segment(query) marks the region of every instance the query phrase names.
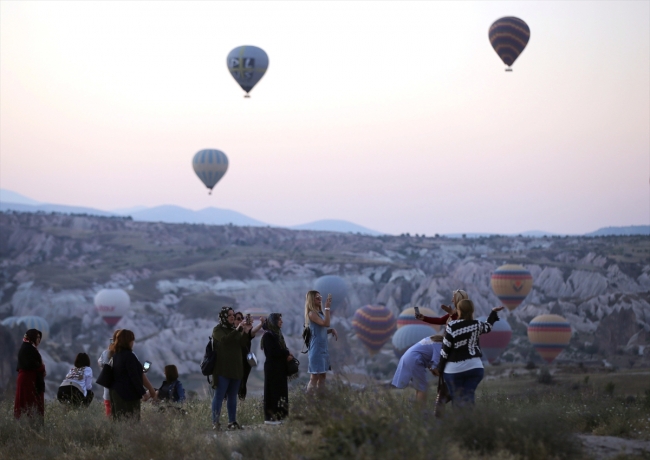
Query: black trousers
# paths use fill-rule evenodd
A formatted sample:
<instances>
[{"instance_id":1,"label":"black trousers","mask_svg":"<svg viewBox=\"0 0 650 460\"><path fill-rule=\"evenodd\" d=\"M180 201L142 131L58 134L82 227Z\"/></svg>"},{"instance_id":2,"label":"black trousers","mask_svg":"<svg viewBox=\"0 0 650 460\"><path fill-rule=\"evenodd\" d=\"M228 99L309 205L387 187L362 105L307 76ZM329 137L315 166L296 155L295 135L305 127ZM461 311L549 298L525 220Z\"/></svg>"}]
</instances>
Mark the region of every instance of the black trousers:
<instances>
[{"instance_id":1,"label":"black trousers","mask_svg":"<svg viewBox=\"0 0 650 460\"><path fill-rule=\"evenodd\" d=\"M79 389L72 385L67 385L63 386L60 386L57 393L57 398L59 402L69 404L75 406L88 406L92 401L94 397L94 393L92 391L88 390L85 397Z\"/></svg>"}]
</instances>

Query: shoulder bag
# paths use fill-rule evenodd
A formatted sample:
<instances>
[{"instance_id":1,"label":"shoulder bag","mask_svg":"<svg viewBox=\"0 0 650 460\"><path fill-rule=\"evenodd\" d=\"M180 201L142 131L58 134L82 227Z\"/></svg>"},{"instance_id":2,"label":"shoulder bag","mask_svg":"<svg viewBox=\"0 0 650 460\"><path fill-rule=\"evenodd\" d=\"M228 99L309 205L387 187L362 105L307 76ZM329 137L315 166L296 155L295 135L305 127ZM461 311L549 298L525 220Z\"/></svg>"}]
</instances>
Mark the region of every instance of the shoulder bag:
<instances>
[{"instance_id":1,"label":"shoulder bag","mask_svg":"<svg viewBox=\"0 0 650 460\"><path fill-rule=\"evenodd\" d=\"M113 384L114 380L113 363L113 358L111 358L110 361L102 366L102 369L96 381L97 384L106 388L110 388Z\"/></svg>"}]
</instances>

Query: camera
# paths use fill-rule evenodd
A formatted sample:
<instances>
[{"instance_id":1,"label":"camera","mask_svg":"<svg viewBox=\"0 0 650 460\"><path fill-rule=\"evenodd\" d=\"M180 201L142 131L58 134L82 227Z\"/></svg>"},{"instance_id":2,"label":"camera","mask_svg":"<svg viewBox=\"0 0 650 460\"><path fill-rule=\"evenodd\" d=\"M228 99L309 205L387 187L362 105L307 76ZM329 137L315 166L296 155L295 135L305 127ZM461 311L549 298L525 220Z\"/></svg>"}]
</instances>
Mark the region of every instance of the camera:
<instances>
[{"instance_id":1,"label":"camera","mask_svg":"<svg viewBox=\"0 0 650 460\"><path fill-rule=\"evenodd\" d=\"M149 361L145 361L143 365L143 370L145 373L149 370L152 363Z\"/></svg>"},{"instance_id":2,"label":"camera","mask_svg":"<svg viewBox=\"0 0 650 460\"><path fill-rule=\"evenodd\" d=\"M416 306L415 305L414 310L416 316L420 315L420 311L418 306Z\"/></svg>"}]
</instances>

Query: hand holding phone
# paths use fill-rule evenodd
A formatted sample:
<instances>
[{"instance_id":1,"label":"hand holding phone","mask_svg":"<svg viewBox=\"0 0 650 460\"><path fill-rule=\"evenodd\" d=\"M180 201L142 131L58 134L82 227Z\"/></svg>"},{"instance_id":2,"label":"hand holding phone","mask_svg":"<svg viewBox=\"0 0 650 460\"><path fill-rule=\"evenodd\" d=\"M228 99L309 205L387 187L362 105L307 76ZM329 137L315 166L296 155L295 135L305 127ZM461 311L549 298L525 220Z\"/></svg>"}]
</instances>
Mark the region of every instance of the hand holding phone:
<instances>
[{"instance_id":1,"label":"hand holding phone","mask_svg":"<svg viewBox=\"0 0 650 460\"><path fill-rule=\"evenodd\" d=\"M152 363L149 361L145 361L143 365L143 371L145 374L149 370Z\"/></svg>"},{"instance_id":2,"label":"hand holding phone","mask_svg":"<svg viewBox=\"0 0 650 460\"><path fill-rule=\"evenodd\" d=\"M416 306L415 305L414 310L416 317L420 315L420 311L418 306Z\"/></svg>"},{"instance_id":3,"label":"hand holding phone","mask_svg":"<svg viewBox=\"0 0 650 460\"><path fill-rule=\"evenodd\" d=\"M246 317L246 324L251 325L252 323L252 321L251 314L247 314Z\"/></svg>"}]
</instances>

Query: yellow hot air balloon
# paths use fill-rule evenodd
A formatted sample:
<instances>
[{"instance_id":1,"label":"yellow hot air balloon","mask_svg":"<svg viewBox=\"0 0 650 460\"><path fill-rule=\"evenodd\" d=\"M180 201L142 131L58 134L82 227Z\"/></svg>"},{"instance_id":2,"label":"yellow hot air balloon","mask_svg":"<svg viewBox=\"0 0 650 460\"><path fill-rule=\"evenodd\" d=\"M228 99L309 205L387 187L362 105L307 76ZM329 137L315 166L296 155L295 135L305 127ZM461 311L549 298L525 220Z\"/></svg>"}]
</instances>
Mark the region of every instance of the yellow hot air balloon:
<instances>
[{"instance_id":1,"label":"yellow hot air balloon","mask_svg":"<svg viewBox=\"0 0 650 460\"><path fill-rule=\"evenodd\" d=\"M492 274L491 281L492 288L495 294L506 307L511 311L521 304L531 290L533 285L532 274L522 266L514 264L507 264L500 267Z\"/></svg>"},{"instance_id":2,"label":"yellow hot air balloon","mask_svg":"<svg viewBox=\"0 0 650 460\"><path fill-rule=\"evenodd\" d=\"M570 324L566 319L561 316L552 314L538 316L530 322L527 330L529 339L531 343L542 358L550 364L568 345L570 341L572 332Z\"/></svg>"}]
</instances>

